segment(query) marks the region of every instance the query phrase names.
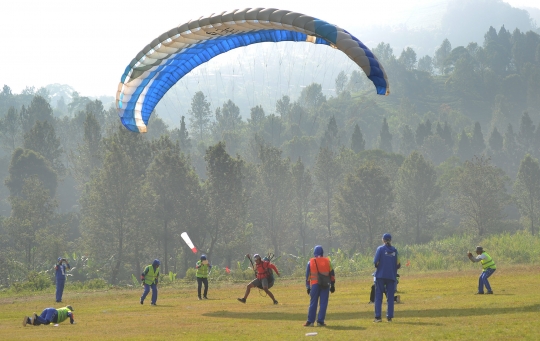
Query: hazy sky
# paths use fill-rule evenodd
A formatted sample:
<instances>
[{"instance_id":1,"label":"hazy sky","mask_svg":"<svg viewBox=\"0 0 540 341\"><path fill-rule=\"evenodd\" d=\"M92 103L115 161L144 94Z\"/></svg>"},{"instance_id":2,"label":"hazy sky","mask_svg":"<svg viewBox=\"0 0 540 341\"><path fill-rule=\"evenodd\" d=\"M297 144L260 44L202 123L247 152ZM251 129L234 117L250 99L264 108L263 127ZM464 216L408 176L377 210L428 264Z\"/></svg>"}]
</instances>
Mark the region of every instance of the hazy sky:
<instances>
[{"instance_id":1,"label":"hazy sky","mask_svg":"<svg viewBox=\"0 0 540 341\"><path fill-rule=\"evenodd\" d=\"M221 11L251 7L271 7L296 11L328 21L354 33L363 26L390 25L409 23L413 20L418 9L430 9L438 11L445 6L446 0L380 0L376 2L363 0L335 0L331 1L303 0L264 0L256 2L252 0L237 0L233 1L209 0L191 2L179 0L18 0L1 3L2 17L0 21L0 87L6 84L17 94L27 86L39 87L54 83L69 84L85 96L115 95L120 78L126 66L145 45L164 32L187 21ZM514 7L531 7L540 8L540 0L505 0Z\"/></svg>"}]
</instances>

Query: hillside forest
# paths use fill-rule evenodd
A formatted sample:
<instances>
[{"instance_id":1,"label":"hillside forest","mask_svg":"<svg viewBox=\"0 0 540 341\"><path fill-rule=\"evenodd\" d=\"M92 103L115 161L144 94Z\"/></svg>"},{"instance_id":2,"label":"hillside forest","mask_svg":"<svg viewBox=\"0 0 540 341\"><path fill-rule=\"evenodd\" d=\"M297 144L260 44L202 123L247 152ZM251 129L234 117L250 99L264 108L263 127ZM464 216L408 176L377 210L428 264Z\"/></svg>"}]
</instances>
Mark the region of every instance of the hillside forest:
<instances>
[{"instance_id":1,"label":"hillside forest","mask_svg":"<svg viewBox=\"0 0 540 341\"><path fill-rule=\"evenodd\" d=\"M378 96L360 69L336 76L334 95L325 96L319 83L308 84L297 99L282 95L270 113L257 104L244 114L231 98L212 111L205 91L195 92L188 112L177 112L179 127L169 127L154 111L147 134L134 134L121 126L115 107L105 108L102 102L73 93L71 103L60 99L53 108L48 90L29 87L17 95L5 84L0 94L0 267L0 286L7 287L35 272L51 273L56 258L63 255L76 257L79 267L73 278L82 281L99 278L116 285L127 282L155 257L162 261L162 273L175 273L181 278L197 258L179 237L185 231L215 265L233 267L248 253L309 256L314 245L321 244L327 251L342 249L348 254L371 255L384 232L390 232L397 246L427 243L463 233L481 237L496 233L524 231L537 238L540 215L540 34L489 27L482 42L453 47L445 38L432 56L420 56L410 47L399 52L383 41L372 50L385 68L390 81L391 96Z\"/></svg>"}]
</instances>

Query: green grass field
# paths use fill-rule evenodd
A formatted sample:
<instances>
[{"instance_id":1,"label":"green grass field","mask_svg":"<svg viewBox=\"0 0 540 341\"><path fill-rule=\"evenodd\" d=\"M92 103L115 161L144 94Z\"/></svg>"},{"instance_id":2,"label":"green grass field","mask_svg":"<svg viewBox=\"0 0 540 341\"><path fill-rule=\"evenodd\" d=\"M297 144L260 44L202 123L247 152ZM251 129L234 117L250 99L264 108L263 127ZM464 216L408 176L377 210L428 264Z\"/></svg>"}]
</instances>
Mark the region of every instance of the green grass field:
<instances>
[{"instance_id":1,"label":"green grass field","mask_svg":"<svg viewBox=\"0 0 540 341\"><path fill-rule=\"evenodd\" d=\"M67 320L58 326L22 326L22 317L54 305L54 293L43 293L8 297L5 293L0 296L0 339L5 340L62 340L290 340L313 339L304 335L309 332L318 332L314 339L327 340L535 340L540 339L540 318L539 266L518 266L511 268L500 267L490 279L495 295L475 295L479 271L425 273L408 273L403 271L398 290L403 303L396 305L394 323L373 323L373 305L367 304L372 280L370 276L337 278L335 293L331 295L326 319L327 327L306 328L302 326L306 319L309 299L301 279L279 279L272 290L280 304L274 306L270 299L259 294L258 290L252 291L246 305L235 300L242 296L245 288L244 283L210 283L209 300L197 301L196 285L160 288L158 306L151 306L148 298L144 305L138 304L142 289L124 289L89 292L64 292L64 304L74 305L76 324L71 326Z\"/></svg>"}]
</instances>

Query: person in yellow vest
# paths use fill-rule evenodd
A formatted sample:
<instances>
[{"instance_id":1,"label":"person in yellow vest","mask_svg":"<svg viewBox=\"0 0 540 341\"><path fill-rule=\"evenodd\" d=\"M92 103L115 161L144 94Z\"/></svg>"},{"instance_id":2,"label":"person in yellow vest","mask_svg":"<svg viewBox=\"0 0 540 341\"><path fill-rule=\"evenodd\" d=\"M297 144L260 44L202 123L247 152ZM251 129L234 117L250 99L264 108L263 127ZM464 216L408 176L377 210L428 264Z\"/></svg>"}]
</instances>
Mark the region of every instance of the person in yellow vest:
<instances>
[{"instance_id":1,"label":"person in yellow vest","mask_svg":"<svg viewBox=\"0 0 540 341\"><path fill-rule=\"evenodd\" d=\"M308 315L307 320L304 325L306 327L313 327L316 319L318 326L326 326L325 319L329 297L329 293L335 293L335 277L333 268L329 258L327 257L323 257L323 249L321 245L314 246L314 257L308 261L306 269L306 284L307 294L310 295L310 304L308 310ZM325 279L328 283L319 283L319 279ZM319 311L318 315L316 314L318 304L319 306ZM321 278L319 274L326 276Z\"/></svg>"},{"instance_id":2,"label":"person in yellow vest","mask_svg":"<svg viewBox=\"0 0 540 341\"><path fill-rule=\"evenodd\" d=\"M203 254L197 262L195 268L197 269L196 274L198 286L198 300L207 299L208 285L208 279L209 271L212 267L207 259L206 255ZM201 298L201 290L204 283L204 294Z\"/></svg>"},{"instance_id":3,"label":"person in yellow vest","mask_svg":"<svg viewBox=\"0 0 540 341\"><path fill-rule=\"evenodd\" d=\"M45 308L39 316L35 312L32 317L25 316L23 320L23 326L26 326L28 324L36 326L41 325L48 325L51 323L59 324L69 318L71 324L75 324L73 310L72 306L68 305L68 306L61 308L56 309L54 308Z\"/></svg>"},{"instance_id":4,"label":"person in yellow vest","mask_svg":"<svg viewBox=\"0 0 540 341\"><path fill-rule=\"evenodd\" d=\"M152 264L147 266L144 270L141 276L142 285L144 286L144 290L143 294L140 299L140 304L142 305L151 288L152 292L151 305L156 305L157 298L158 294L157 285L158 285L160 261L157 259L155 259Z\"/></svg>"},{"instance_id":5,"label":"person in yellow vest","mask_svg":"<svg viewBox=\"0 0 540 341\"><path fill-rule=\"evenodd\" d=\"M481 246L476 246L476 252L477 256L473 257L472 253L468 251L468 258L473 262L481 262L483 270L479 278L478 290L477 294L484 294L484 285L487 291L487 294L493 294L493 292L488 279L496 270L496 266L492 258Z\"/></svg>"}]
</instances>

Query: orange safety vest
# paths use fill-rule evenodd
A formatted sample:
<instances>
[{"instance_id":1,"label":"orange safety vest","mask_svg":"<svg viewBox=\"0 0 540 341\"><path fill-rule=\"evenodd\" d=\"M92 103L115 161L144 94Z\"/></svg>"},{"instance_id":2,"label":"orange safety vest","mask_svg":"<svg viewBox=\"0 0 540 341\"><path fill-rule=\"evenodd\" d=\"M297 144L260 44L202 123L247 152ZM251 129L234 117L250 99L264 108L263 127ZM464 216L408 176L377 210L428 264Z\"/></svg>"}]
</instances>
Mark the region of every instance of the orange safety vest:
<instances>
[{"instance_id":1,"label":"orange safety vest","mask_svg":"<svg viewBox=\"0 0 540 341\"><path fill-rule=\"evenodd\" d=\"M318 282L318 272L322 273L321 274L329 276L330 274L331 268L330 259L327 257L318 257L316 258L311 258L310 261L310 281L311 285L317 284Z\"/></svg>"}]
</instances>

